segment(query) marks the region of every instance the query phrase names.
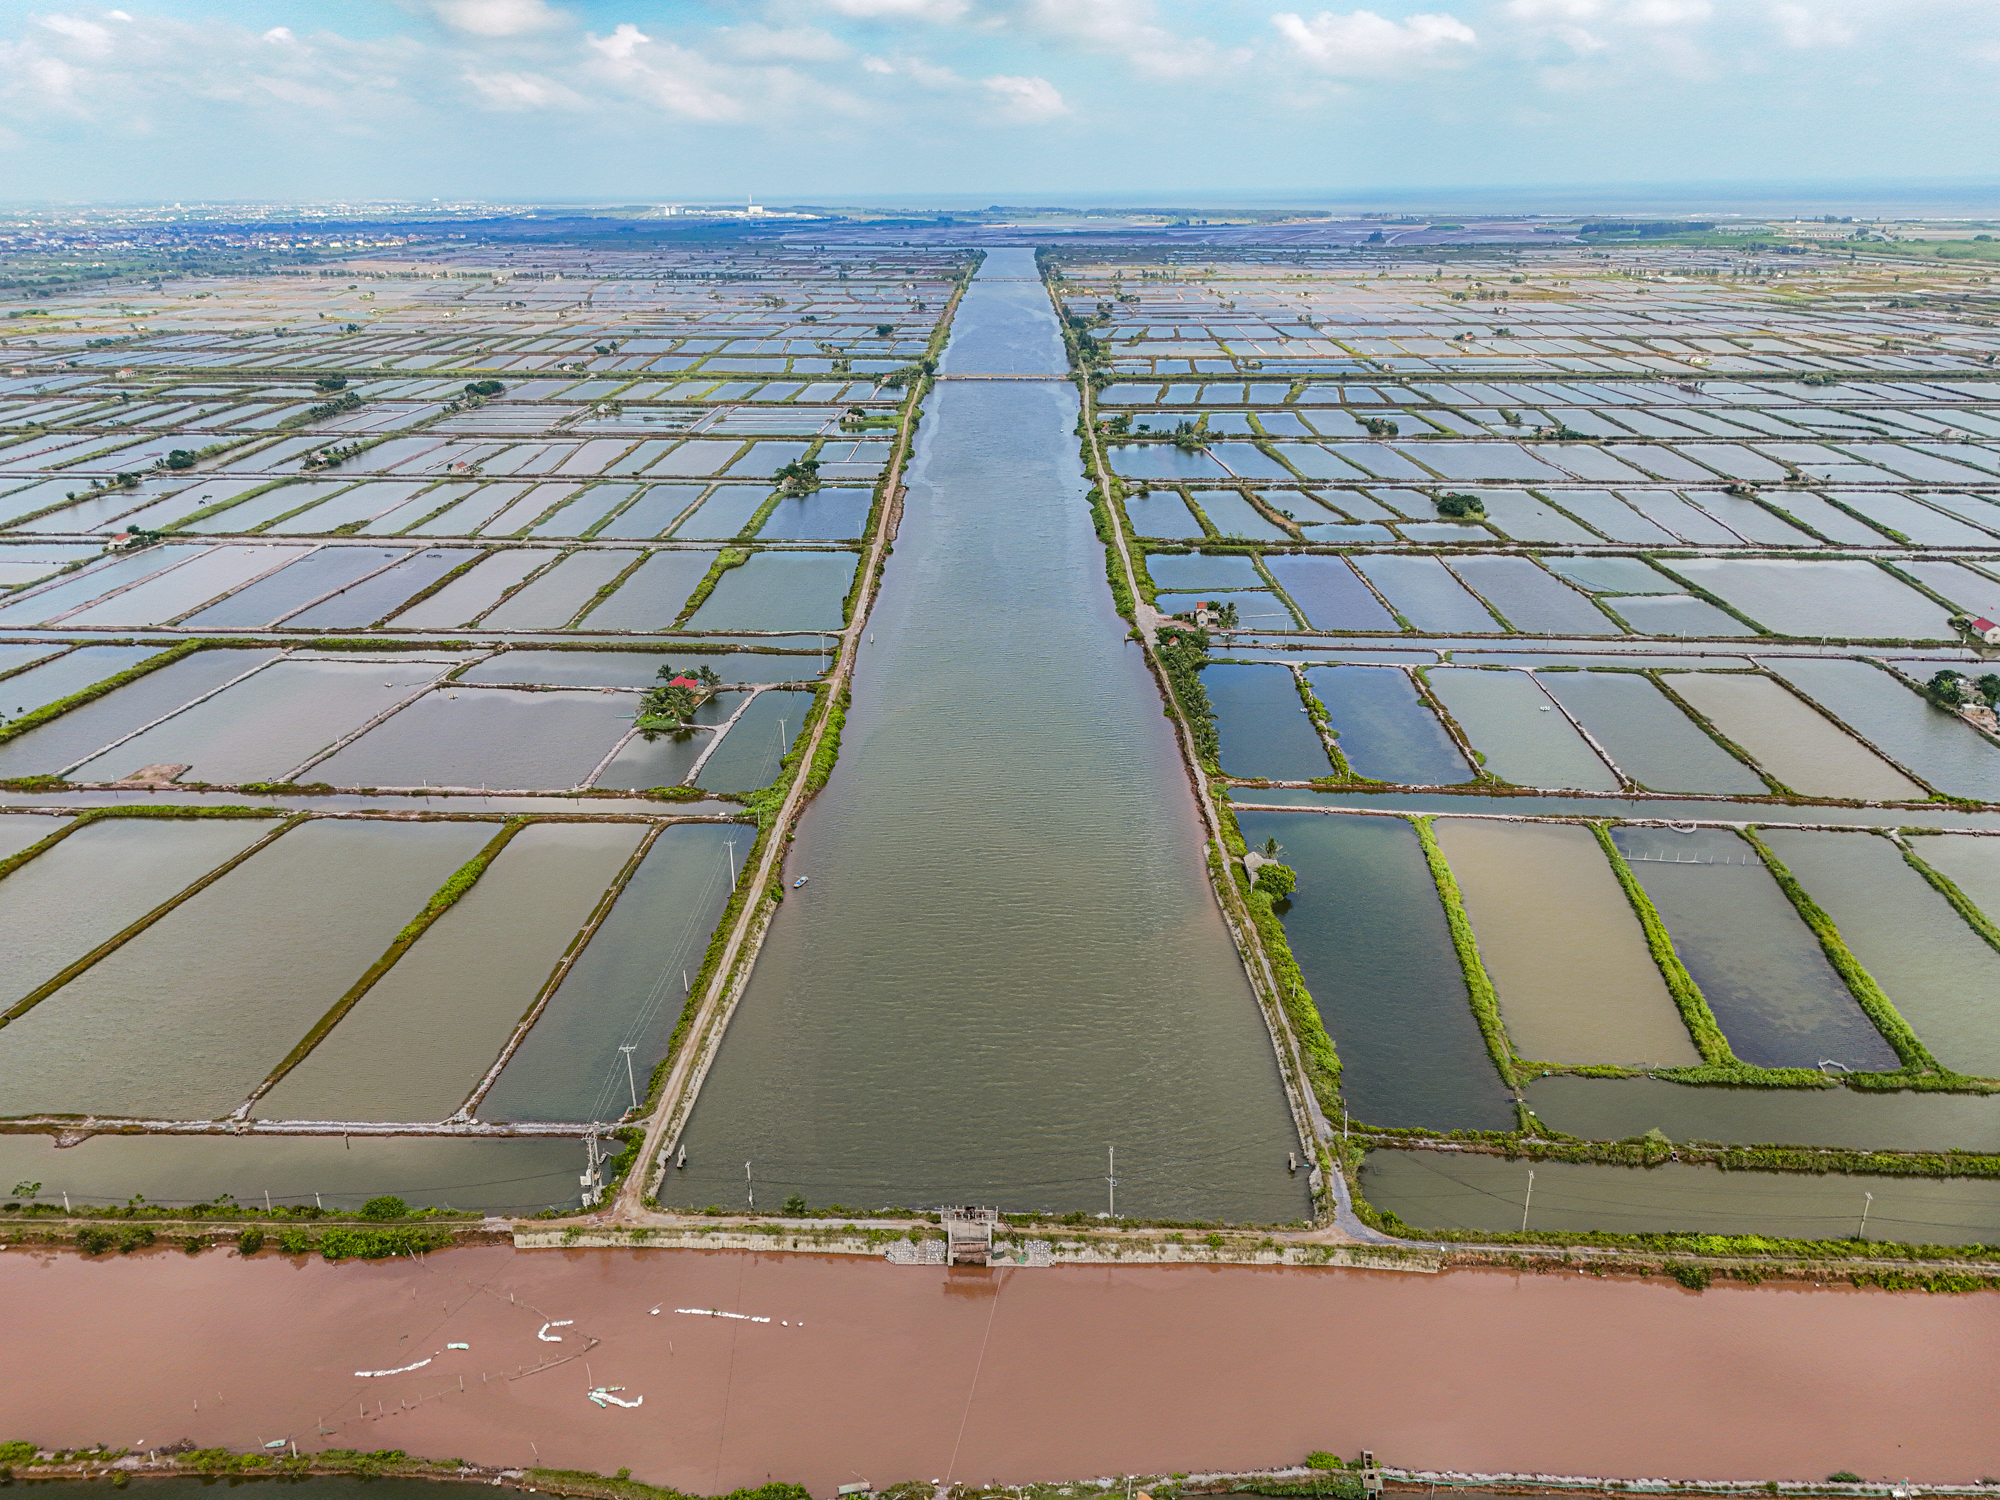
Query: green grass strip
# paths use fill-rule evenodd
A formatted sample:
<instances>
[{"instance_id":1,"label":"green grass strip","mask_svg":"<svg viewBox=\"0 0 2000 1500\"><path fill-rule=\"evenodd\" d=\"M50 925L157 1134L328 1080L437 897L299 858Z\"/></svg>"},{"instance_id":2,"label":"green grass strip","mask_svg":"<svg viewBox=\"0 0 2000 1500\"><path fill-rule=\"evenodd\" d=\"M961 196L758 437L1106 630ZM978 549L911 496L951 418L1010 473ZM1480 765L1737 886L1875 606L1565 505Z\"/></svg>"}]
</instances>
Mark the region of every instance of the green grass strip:
<instances>
[{"instance_id":1,"label":"green grass strip","mask_svg":"<svg viewBox=\"0 0 2000 1500\"><path fill-rule=\"evenodd\" d=\"M675 628L684 625L711 595L725 572L746 563L751 555L746 549L724 548L701 580L673 623Z\"/></svg>"},{"instance_id":2,"label":"green grass strip","mask_svg":"<svg viewBox=\"0 0 2000 1500\"><path fill-rule=\"evenodd\" d=\"M1676 951L1662 917L1613 840L1607 823L1592 821L1591 828L1642 927L1648 947L1696 1047L1707 1065L1731 1068L1741 1067L1707 1000Z\"/></svg>"},{"instance_id":3,"label":"green grass strip","mask_svg":"<svg viewBox=\"0 0 2000 1500\"><path fill-rule=\"evenodd\" d=\"M0 1014L0 1027L13 1022L104 958L263 849L308 817L306 813L293 813L268 834L258 840L60 971ZM92 809L96 815L149 816L186 815L195 809L134 807L127 809ZM280 816L261 809L219 809L208 810L212 816ZM78 815L78 823L95 820L91 812Z\"/></svg>"},{"instance_id":4,"label":"green grass strip","mask_svg":"<svg viewBox=\"0 0 2000 1500\"><path fill-rule=\"evenodd\" d=\"M1948 877L1925 862L1908 847L1901 848L1904 861L1921 874L1952 906L1974 931L1991 947L2000 953L2000 928ZM0 874L5 874L5 867L0 867Z\"/></svg>"},{"instance_id":5,"label":"green grass strip","mask_svg":"<svg viewBox=\"0 0 2000 1500\"><path fill-rule=\"evenodd\" d=\"M396 936L384 952L311 1029L250 1096L254 1102L297 1066L446 911L474 886L507 843L527 824L525 818L508 820L490 842L449 877L429 899L422 910Z\"/></svg>"},{"instance_id":6,"label":"green grass strip","mask_svg":"<svg viewBox=\"0 0 2000 1500\"><path fill-rule=\"evenodd\" d=\"M190 641L177 644L114 675L0 726L0 744L4 744L25 733L201 649L208 642Z\"/></svg>"},{"instance_id":7,"label":"green grass strip","mask_svg":"<svg viewBox=\"0 0 2000 1500\"><path fill-rule=\"evenodd\" d=\"M62 818L48 835L5 859L0 861L0 879L4 879L17 869L73 833L85 820L80 817Z\"/></svg>"},{"instance_id":8,"label":"green grass strip","mask_svg":"<svg viewBox=\"0 0 2000 1500\"><path fill-rule=\"evenodd\" d=\"M1817 905L1777 855L1759 838L1754 828L1745 827L1739 832L1751 844L1808 927L1815 933L1830 963L1841 976L1859 1004L1907 1068L1913 1072L1945 1072L1867 970L1851 952L1829 915Z\"/></svg>"},{"instance_id":9,"label":"green grass strip","mask_svg":"<svg viewBox=\"0 0 2000 1500\"><path fill-rule=\"evenodd\" d=\"M809 799L824 788L838 759L846 710L851 702L851 691L844 685L839 694L828 707L826 713L826 729L813 758L804 786L804 797Z\"/></svg>"},{"instance_id":10,"label":"green grass strip","mask_svg":"<svg viewBox=\"0 0 2000 1500\"><path fill-rule=\"evenodd\" d=\"M1468 989L1471 1005L1490 1054L1504 1083L1513 1089L1520 1086L1513 1050L1505 1032L1495 991L1478 951L1476 937L1453 874L1434 833L1430 816L1417 816L1410 820L1418 835L1443 908Z\"/></svg>"}]
</instances>

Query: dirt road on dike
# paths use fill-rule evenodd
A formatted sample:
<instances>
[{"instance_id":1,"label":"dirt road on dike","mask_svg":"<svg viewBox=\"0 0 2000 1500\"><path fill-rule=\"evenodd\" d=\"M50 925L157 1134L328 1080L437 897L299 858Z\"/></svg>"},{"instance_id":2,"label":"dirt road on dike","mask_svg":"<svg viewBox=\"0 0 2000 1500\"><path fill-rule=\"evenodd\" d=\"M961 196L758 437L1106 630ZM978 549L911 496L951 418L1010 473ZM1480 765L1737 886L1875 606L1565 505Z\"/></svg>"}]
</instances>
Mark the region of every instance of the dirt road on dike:
<instances>
[{"instance_id":1,"label":"dirt road on dike","mask_svg":"<svg viewBox=\"0 0 2000 1500\"><path fill-rule=\"evenodd\" d=\"M1836 1470L1930 1482L1972 1482L2000 1465L1989 1414L2000 1365L2000 1297L1720 1286L1699 1294L1659 1281L1470 1270L1431 1276L1361 1271L1158 1266L954 1271L803 1254L479 1248L374 1264L158 1251L96 1258L13 1249L0 1256L10 1353L0 1385L6 1433L53 1445L256 1447L269 1441L614 1471L704 1494L785 1478L827 1495L841 1482L948 1478L979 1483L1286 1464L1314 1449L1372 1450L1393 1466L1679 1478L1818 1479ZM615 1388L625 1407L590 1401L591 1388Z\"/></svg>"}]
</instances>

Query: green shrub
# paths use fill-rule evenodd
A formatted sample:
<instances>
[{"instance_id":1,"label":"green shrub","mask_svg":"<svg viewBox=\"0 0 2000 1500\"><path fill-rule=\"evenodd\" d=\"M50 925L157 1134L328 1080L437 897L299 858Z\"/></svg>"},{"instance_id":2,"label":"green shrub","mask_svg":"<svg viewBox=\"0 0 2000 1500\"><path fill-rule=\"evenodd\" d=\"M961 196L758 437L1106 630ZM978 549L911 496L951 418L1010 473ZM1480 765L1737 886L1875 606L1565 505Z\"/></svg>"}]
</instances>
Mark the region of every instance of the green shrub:
<instances>
[{"instance_id":1,"label":"green shrub","mask_svg":"<svg viewBox=\"0 0 2000 1500\"><path fill-rule=\"evenodd\" d=\"M1309 1453L1306 1457L1306 1466L1315 1470L1336 1471L1346 1468L1343 1462L1337 1455L1322 1450Z\"/></svg>"},{"instance_id":2,"label":"green shrub","mask_svg":"<svg viewBox=\"0 0 2000 1500\"><path fill-rule=\"evenodd\" d=\"M1668 1267L1668 1274L1683 1286L1695 1290L1704 1290L1711 1284L1712 1276L1710 1268L1702 1265L1684 1264L1675 1264Z\"/></svg>"},{"instance_id":3,"label":"green shrub","mask_svg":"<svg viewBox=\"0 0 2000 1500\"><path fill-rule=\"evenodd\" d=\"M369 1199L359 1211L360 1217L376 1221L398 1219L407 1216L409 1210L404 1200L391 1194Z\"/></svg>"},{"instance_id":4,"label":"green shrub","mask_svg":"<svg viewBox=\"0 0 2000 1500\"><path fill-rule=\"evenodd\" d=\"M154 1243L156 1236L154 1230L147 1226L139 1225L131 1225L121 1229L118 1236L118 1246L121 1253L128 1253L135 1249L147 1247Z\"/></svg>"},{"instance_id":5,"label":"green shrub","mask_svg":"<svg viewBox=\"0 0 2000 1500\"><path fill-rule=\"evenodd\" d=\"M1289 867L1276 863L1267 863L1259 867L1255 883L1256 887L1276 900L1286 899L1295 891L1297 884L1296 873Z\"/></svg>"},{"instance_id":6,"label":"green shrub","mask_svg":"<svg viewBox=\"0 0 2000 1500\"><path fill-rule=\"evenodd\" d=\"M252 1227L242 1231L237 1241L240 1254L247 1256L256 1254L265 1244L265 1234L260 1228Z\"/></svg>"},{"instance_id":7,"label":"green shrub","mask_svg":"<svg viewBox=\"0 0 2000 1500\"><path fill-rule=\"evenodd\" d=\"M277 1239L280 1250L287 1255L301 1255L307 1253L312 1247L311 1239L303 1229L287 1228L278 1232Z\"/></svg>"},{"instance_id":8,"label":"green shrub","mask_svg":"<svg viewBox=\"0 0 2000 1500\"><path fill-rule=\"evenodd\" d=\"M77 1231L76 1242L80 1250L87 1255L96 1255L109 1250L117 1243L117 1236L112 1230L96 1226L87 1226Z\"/></svg>"},{"instance_id":9,"label":"green shrub","mask_svg":"<svg viewBox=\"0 0 2000 1500\"><path fill-rule=\"evenodd\" d=\"M13 1440L0 1443L0 1462L5 1464L24 1463L32 1461L39 1450L35 1443L24 1440Z\"/></svg>"}]
</instances>

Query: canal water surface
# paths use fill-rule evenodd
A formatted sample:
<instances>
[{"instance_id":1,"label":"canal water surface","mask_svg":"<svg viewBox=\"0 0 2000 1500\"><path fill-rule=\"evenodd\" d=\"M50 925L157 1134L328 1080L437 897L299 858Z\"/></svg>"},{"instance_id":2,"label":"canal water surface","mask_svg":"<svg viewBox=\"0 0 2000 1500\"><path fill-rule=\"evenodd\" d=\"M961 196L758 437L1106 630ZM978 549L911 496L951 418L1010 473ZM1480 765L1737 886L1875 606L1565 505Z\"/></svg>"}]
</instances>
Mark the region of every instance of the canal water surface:
<instances>
[{"instance_id":1,"label":"canal water surface","mask_svg":"<svg viewBox=\"0 0 2000 1500\"><path fill-rule=\"evenodd\" d=\"M1198 820L1154 683L1111 606L1073 431L1078 409L1056 323L1028 250L992 252L962 304L942 367L946 374L1028 373L1048 381L942 380L926 401L899 534L859 661L838 770L804 817L786 863L787 896L685 1134L688 1162L660 1186L662 1204L777 1207L788 1195L854 1207L974 1201L1015 1209L1106 1211L1112 1147L1120 1214L1286 1221L1310 1212L1305 1176L1287 1171L1295 1141L1268 1035L1204 878Z\"/></svg>"}]
</instances>

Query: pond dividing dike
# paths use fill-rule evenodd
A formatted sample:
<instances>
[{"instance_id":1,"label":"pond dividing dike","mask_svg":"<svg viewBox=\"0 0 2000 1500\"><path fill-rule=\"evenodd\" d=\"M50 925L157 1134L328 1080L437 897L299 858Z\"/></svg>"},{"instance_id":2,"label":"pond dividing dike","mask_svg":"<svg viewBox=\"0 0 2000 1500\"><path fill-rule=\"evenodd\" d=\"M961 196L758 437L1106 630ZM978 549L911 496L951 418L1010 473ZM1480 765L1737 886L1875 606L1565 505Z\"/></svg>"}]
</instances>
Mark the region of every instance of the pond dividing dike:
<instances>
[{"instance_id":1,"label":"pond dividing dike","mask_svg":"<svg viewBox=\"0 0 2000 1500\"><path fill-rule=\"evenodd\" d=\"M1111 606L1074 434L1078 408L1056 319L1029 250L994 250L963 298L916 441L899 532L858 658L838 766L801 819L784 868L786 894L681 1138L687 1165L668 1168L656 1192L662 1207L775 1208L794 1192L818 1208L987 1202L1012 1210L1105 1210L1114 1174L1120 1214L1283 1223L1311 1215L1306 1173L1287 1170L1298 1144L1268 1033L1203 874L1198 819L1154 683Z\"/></svg>"}]
</instances>

